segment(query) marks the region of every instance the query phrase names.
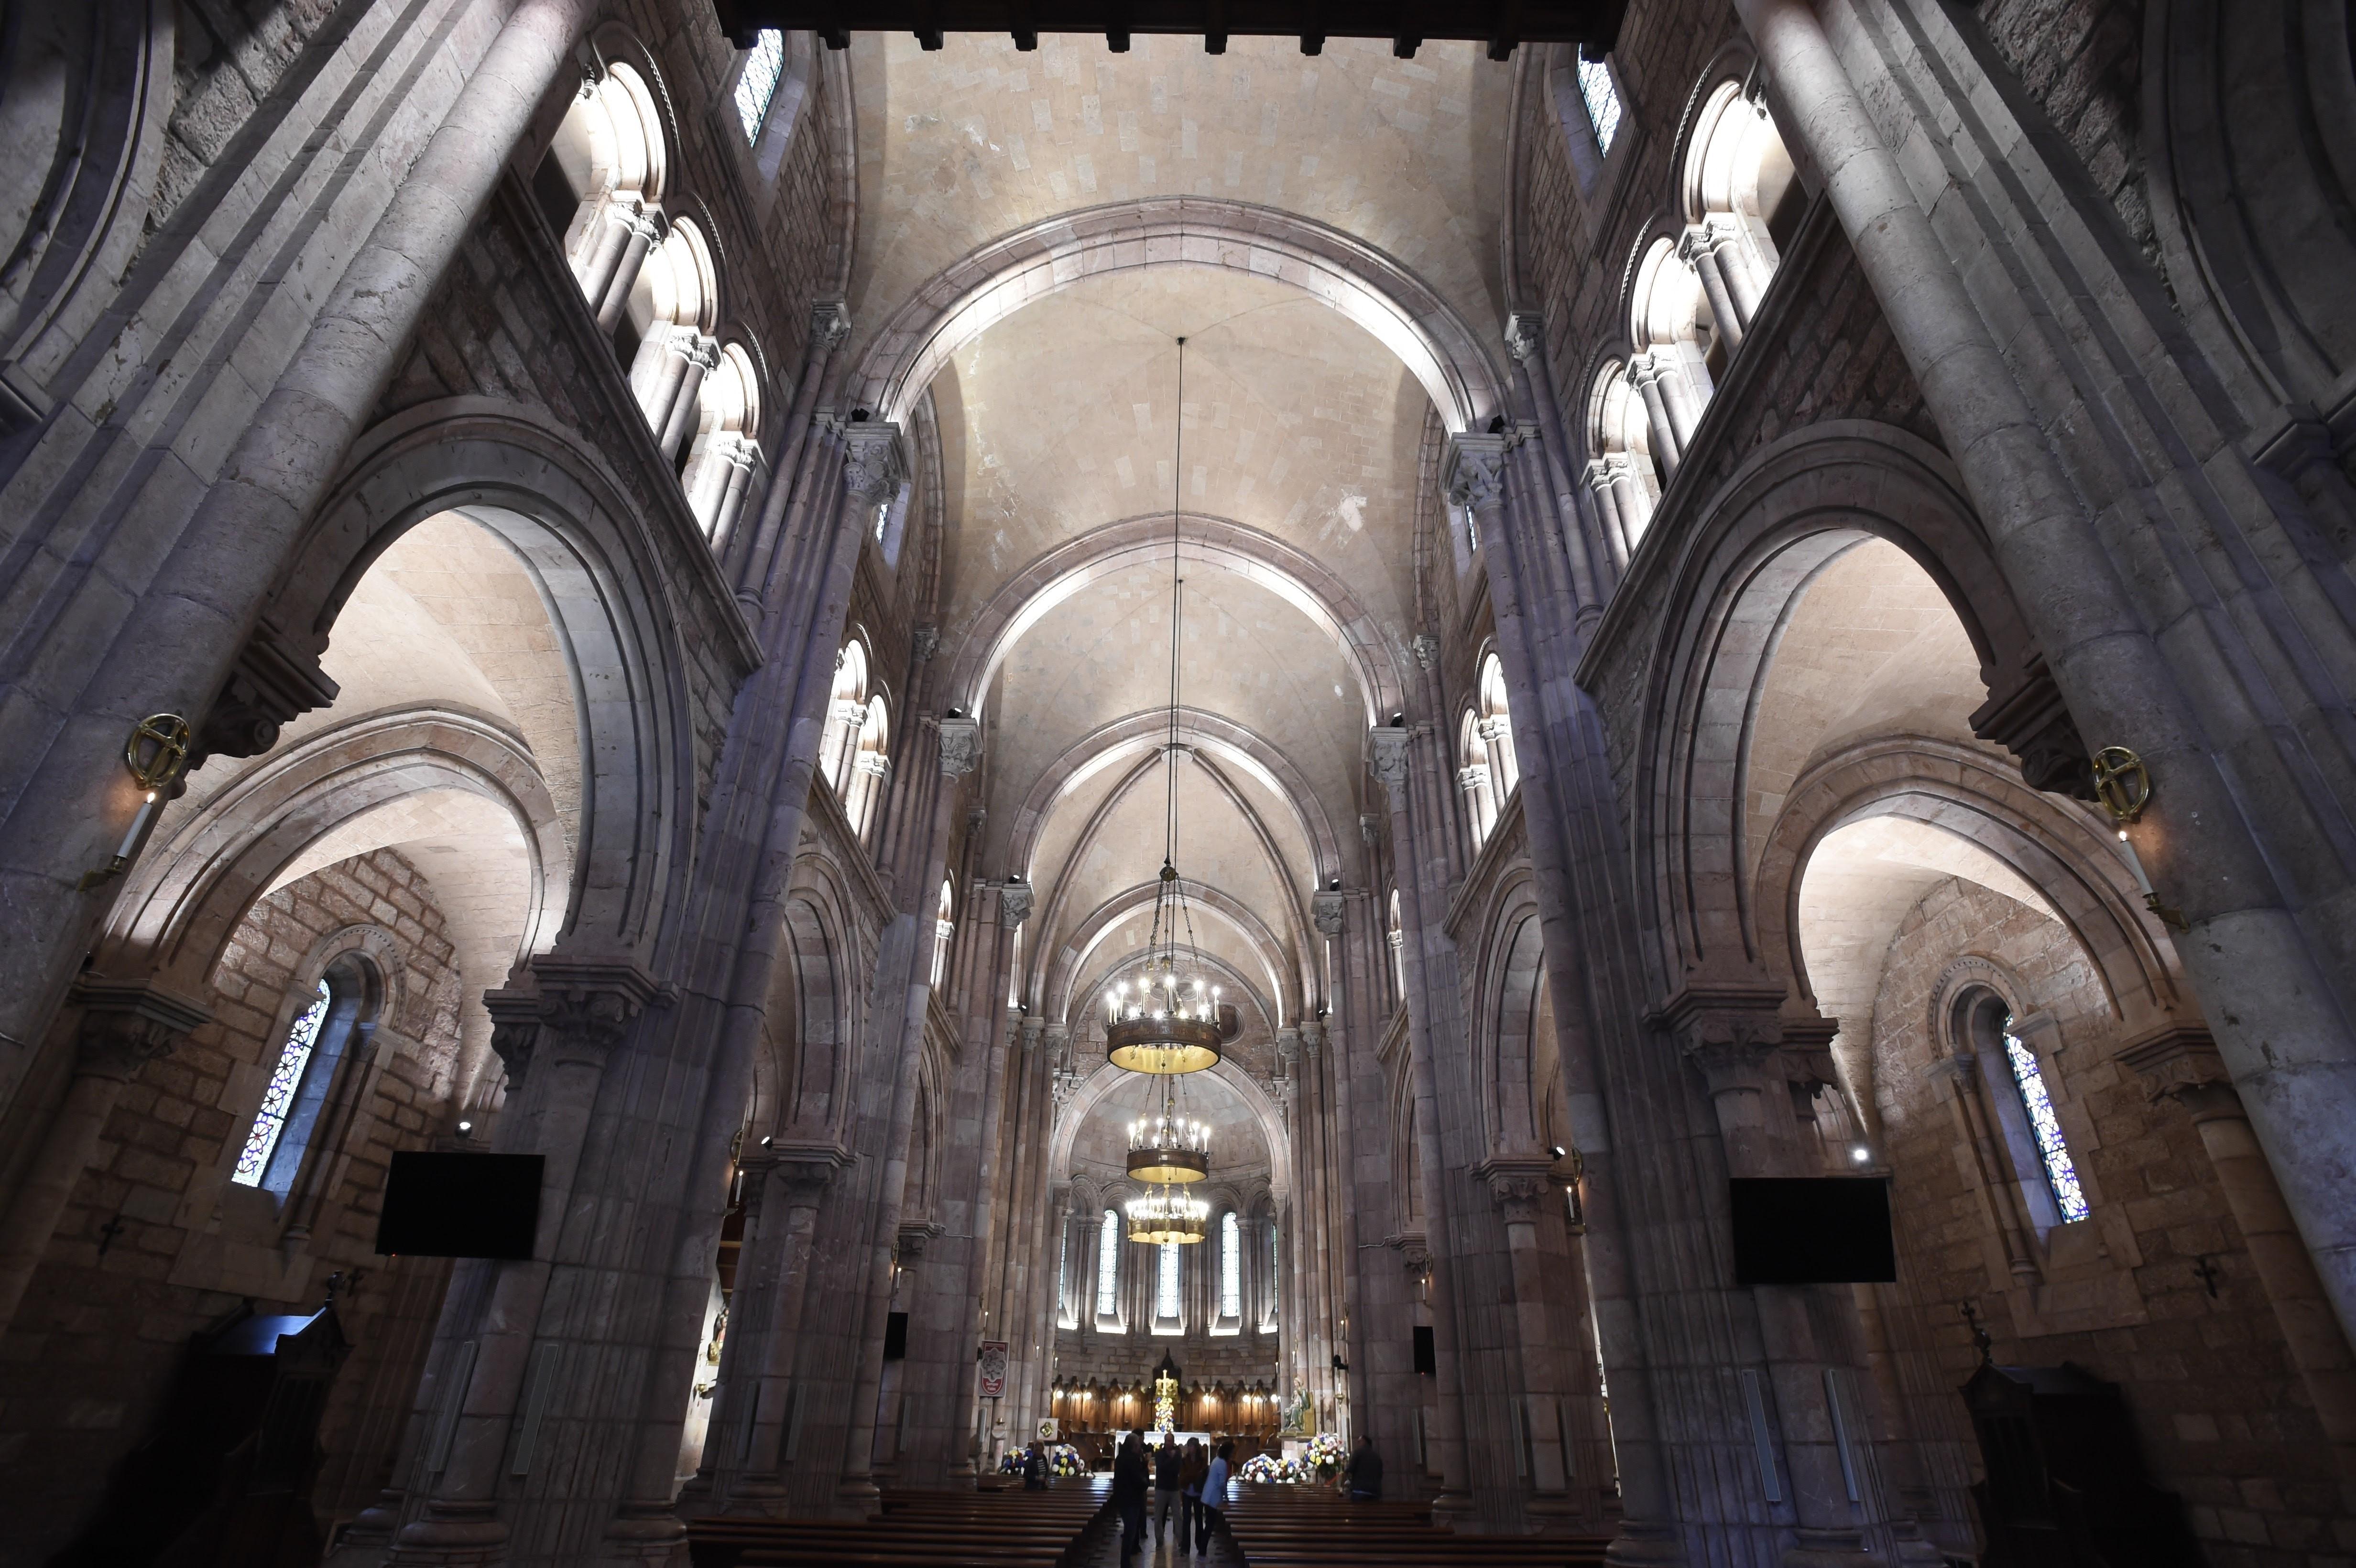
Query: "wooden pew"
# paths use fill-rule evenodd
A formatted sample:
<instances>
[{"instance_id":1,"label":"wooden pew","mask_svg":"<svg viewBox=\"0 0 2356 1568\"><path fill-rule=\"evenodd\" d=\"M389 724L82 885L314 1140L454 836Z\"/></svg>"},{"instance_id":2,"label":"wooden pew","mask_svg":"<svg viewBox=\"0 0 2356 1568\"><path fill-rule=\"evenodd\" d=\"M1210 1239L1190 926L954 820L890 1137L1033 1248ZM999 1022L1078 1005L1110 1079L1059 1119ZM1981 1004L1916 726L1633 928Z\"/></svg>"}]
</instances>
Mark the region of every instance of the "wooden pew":
<instances>
[{"instance_id":1,"label":"wooden pew","mask_svg":"<svg viewBox=\"0 0 2356 1568\"><path fill-rule=\"evenodd\" d=\"M984 1492L885 1492L877 1520L706 1518L690 1523L691 1551L696 1568L910 1568L963 1562L985 1568L1076 1568L1108 1511L1109 1486L1072 1479L1041 1493L1015 1488Z\"/></svg>"},{"instance_id":2,"label":"wooden pew","mask_svg":"<svg viewBox=\"0 0 2356 1568\"><path fill-rule=\"evenodd\" d=\"M1347 1502L1323 1488L1269 1485L1240 1487L1226 1518L1236 1545L1250 1568L1310 1568L1313 1565L1366 1564L1376 1568L1587 1568L1602 1563L1609 1537L1458 1535L1433 1526L1427 1505L1412 1502Z\"/></svg>"}]
</instances>

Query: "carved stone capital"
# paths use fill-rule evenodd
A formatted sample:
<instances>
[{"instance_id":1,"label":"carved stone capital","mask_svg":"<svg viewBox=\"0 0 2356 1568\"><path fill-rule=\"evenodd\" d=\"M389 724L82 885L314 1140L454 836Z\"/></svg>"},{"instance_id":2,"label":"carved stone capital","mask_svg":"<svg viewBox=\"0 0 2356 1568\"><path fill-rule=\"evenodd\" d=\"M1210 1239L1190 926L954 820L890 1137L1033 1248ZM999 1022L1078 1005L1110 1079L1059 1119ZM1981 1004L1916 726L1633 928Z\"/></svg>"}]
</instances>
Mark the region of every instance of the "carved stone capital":
<instances>
[{"instance_id":1,"label":"carved stone capital","mask_svg":"<svg viewBox=\"0 0 2356 1568\"><path fill-rule=\"evenodd\" d=\"M1495 509L1504 503L1505 461L1509 444L1505 435L1459 434L1451 437L1443 464L1442 485L1450 501L1476 514Z\"/></svg>"},{"instance_id":2,"label":"carved stone capital","mask_svg":"<svg viewBox=\"0 0 2356 1568\"><path fill-rule=\"evenodd\" d=\"M1000 884L998 893L1000 924L1010 928L1018 927L1026 921L1033 907L1035 889L1026 882L1011 880Z\"/></svg>"},{"instance_id":3,"label":"carved stone capital","mask_svg":"<svg viewBox=\"0 0 2356 1568\"><path fill-rule=\"evenodd\" d=\"M1538 1155L1526 1157L1501 1156L1473 1167L1472 1175L1486 1184L1494 1204L1506 1224L1536 1222L1542 1204L1551 1200L1556 1186L1550 1156Z\"/></svg>"},{"instance_id":4,"label":"carved stone capital","mask_svg":"<svg viewBox=\"0 0 2356 1568\"><path fill-rule=\"evenodd\" d=\"M127 1082L147 1062L164 1058L183 1045L194 1029L211 1019L208 1008L147 982L116 982L87 977L76 983L72 998L82 1009L75 1042L75 1070L79 1074Z\"/></svg>"},{"instance_id":5,"label":"carved stone capital","mask_svg":"<svg viewBox=\"0 0 2356 1568\"><path fill-rule=\"evenodd\" d=\"M940 639L938 627L931 624L922 624L914 628L911 635L912 656L917 663L930 662L937 654Z\"/></svg>"},{"instance_id":6,"label":"carved stone capital","mask_svg":"<svg viewBox=\"0 0 2356 1568\"><path fill-rule=\"evenodd\" d=\"M634 962L589 960L550 955L535 960L531 966L540 1002L541 1046L552 1051L590 1052L602 1057L621 1042L641 1012L662 993L659 985Z\"/></svg>"},{"instance_id":7,"label":"carved stone capital","mask_svg":"<svg viewBox=\"0 0 2356 1568\"><path fill-rule=\"evenodd\" d=\"M1419 1232L1387 1236L1384 1244L1398 1252L1406 1273L1419 1285L1428 1285L1431 1277L1433 1262L1424 1236Z\"/></svg>"},{"instance_id":8,"label":"carved stone capital","mask_svg":"<svg viewBox=\"0 0 2356 1568\"><path fill-rule=\"evenodd\" d=\"M745 1152L739 1163L744 1170L776 1179L782 1185L785 1202L789 1207L816 1207L837 1171L853 1163L853 1157L839 1146L822 1142L772 1138L768 1143Z\"/></svg>"},{"instance_id":9,"label":"carved stone capital","mask_svg":"<svg viewBox=\"0 0 2356 1568\"><path fill-rule=\"evenodd\" d=\"M1509 352L1517 362L1525 362L1542 352L1545 343L1545 325L1543 314L1533 311L1514 311L1507 315L1503 336Z\"/></svg>"},{"instance_id":10,"label":"carved stone capital","mask_svg":"<svg viewBox=\"0 0 2356 1568\"><path fill-rule=\"evenodd\" d=\"M1346 894L1337 891L1324 891L1312 893L1312 919L1316 929L1328 939L1338 939L1343 935Z\"/></svg>"},{"instance_id":11,"label":"carved stone capital","mask_svg":"<svg viewBox=\"0 0 2356 1568\"><path fill-rule=\"evenodd\" d=\"M1275 1045L1280 1062L1288 1066L1298 1060L1301 1045L1301 1033L1297 1028L1286 1027L1277 1029L1275 1036Z\"/></svg>"},{"instance_id":12,"label":"carved stone capital","mask_svg":"<svg viewBox=\"0 0 2356 1568\"><path fill-rule=\"evenodd\" d=\"M1415 635L1410 643L1411 651L1419 667L1428 671L1436 667L1440 655L1440 644L1436 638L1428 634L1419 633Z\"/></svg>"},{"instance_id":13,"label":"carved stone capital","mask_svg":"<svg viewBox=\"0 0 2356 1568\"><path fill-rule=\"evenodd\" d=\"M2222 1115L2246 1115L2209 1029L2198 1023L2172 1023L2144 1035L2115 1051L2114 1059L2135 1073L2151 1101L2172 1100L2191 1113L2197 1122Z\"/></svg>"},{"instance_id":14,"label":"carved stone capital","mask_svg":"<svg viewBox=\"0 0 2356 1568\"><path fill-rule=\"evenodd\" d=\"M974 717L947 717L939 720L939 745L941 767L944 774L950 777L958 777L974 771L978 765L980 751L980 723Z\"/></svg>"},{"instance_id":15,"label":"carved stone capital","mask_svg":"<svg viewBox=\"0 0 2356 1568\"><path fill-rule=\"evenodd\" d=\"M1782 1048L1783 1031L1780 1010L1785 996L1783 987L1735 985L1689 986L1672 997L1651 1020L1672 1036L1680 1051L1701 1069L1712 1094L1755 1090L1780 1076L1775 1060Z\"/></svg>"},{"instance_id":16,"label":"carved stone capital","mask_svg":"<svg viewBox=\"0 0 2356 1568\"><path fill-rule=\"evenodd\" d=\"M1408 749L1413 731L1404 725L1384 725L1372 728L1369 732L1370 771L1376 779L1397 795L1408 786L1409 773Z\"/></svg>"},{"instance_id":17,"label":"carved stone capital","mask_svg":"<svg viewBox=\"0 0 2356 1568\"><path fill-rule=\"evenodd\" d=\"M943 1233L944 1226L935 1221L905 1222L899 1226L895 1238L895 1254L905 1264L912 1264L921 1258L930 1240Z\"/></svg>"},{"instance_id":18,"label":"carved stone capital","mask_svg":"<svg viewBox=\"0 0 2356 1568\"><path fill-rule=\"evenodd\" d=\"M810 330L813 345L826 350L834 349L850 336L852 326L851 318L844 302L839 298L816 300L811 307Z\"/></svg>"},{"instance_id":19,"label":"carved stone capital","mask_svg":"<svg viewBox=\"0 0 2356 1568\"><path fill-rule=\"evenodd\" d=\"M844 452L846 490L863 504L875 505L894 496L908 474L900 426L889 421L853 420L839 426Z\"/></svg>"},{"instance_id":20,"label":"carved stone capital","mask_svg":"<svg viewBox=\"0 0 2356 1568\"><path fill-rule=\"evenodd\" d=\"M529 985L486 991L482 998L492 1021L491 1048L504 1066L511 1091L521 1088L541 1034L540 997Z\"/></svg>"}]
</instances>

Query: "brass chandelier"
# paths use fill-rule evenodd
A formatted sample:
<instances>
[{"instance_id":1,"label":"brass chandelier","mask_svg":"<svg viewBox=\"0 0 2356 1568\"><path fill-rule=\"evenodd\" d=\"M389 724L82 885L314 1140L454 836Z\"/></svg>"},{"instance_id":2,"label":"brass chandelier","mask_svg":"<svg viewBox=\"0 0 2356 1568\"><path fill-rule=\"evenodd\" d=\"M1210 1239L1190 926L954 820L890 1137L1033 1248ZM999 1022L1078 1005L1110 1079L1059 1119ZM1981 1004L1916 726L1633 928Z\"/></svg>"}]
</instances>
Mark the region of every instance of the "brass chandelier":
<instances>
[{"instance_id":1,"label":"brass chandelier","mask_svg":"<svg viewBox=\"0 0 2356 1568\"><path fill-rule=\"evenodd\" d=\"M1228 1030L1223 1023L1219 987L1209 984L1194 965L1191 912L1176 864L1178 841L1177 789L1183 583L1178 477L1183 472L1184 338L1178 338L1178 421L1173 461L1173 588L1169 731L1166 747L1165 856L1157 880L1146 957L1135 980L1118 981L1104 997L1108 1057L1113 1065L1159 1080L1161 1112L1135 1122L1130 1129L1128 1171L1148 1189L1126 1205L1130 1241L1151 1245L1199 1243L1206 1233L1209 1205L1182 1190L1208 1175L1209 1128L1177 1111L1176 1078L1217 1066Z\"/></svg>"}]
</instances>

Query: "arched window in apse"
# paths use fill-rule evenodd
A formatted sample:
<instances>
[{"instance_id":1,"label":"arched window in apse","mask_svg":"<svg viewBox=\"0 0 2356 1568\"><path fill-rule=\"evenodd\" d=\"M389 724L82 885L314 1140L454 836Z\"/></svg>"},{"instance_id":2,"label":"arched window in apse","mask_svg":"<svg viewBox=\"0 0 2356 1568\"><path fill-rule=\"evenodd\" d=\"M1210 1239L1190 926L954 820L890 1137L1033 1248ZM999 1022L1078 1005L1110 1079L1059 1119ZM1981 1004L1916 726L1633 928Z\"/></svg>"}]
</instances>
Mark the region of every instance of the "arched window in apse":
<instances>
[{"instance_id":1,"label":"arched window in apse","mask_svg":"<svg viewBox=\"0 0 2356 1568\"><path fill-rule=\"evenodd\" d=\"M1108 1208L1103 1212L1099 1235L1096 1297L1096 1314L1099 1319L1113 1317L1118 1310L1118 1284L1119 1253L1122 1235L1119 1215Z\"/></svg>"},{"instance_id":2,"label":"arched window in apse","mask_svg":"<svg viewBox=\"0 0 2356 1568\"><path fill-rule=\"evenodd\" d=\"M945 978L950 946L955 933L953 882L946 877L941 886L937 904L935 937L936 941L932 962L930 985L936 990L939 989Z\"/></svg>"},{"instance_id":3,"label":"arched window in apse","mask_svg":"<svg viewBox=\"0 0 2356 1568\"><path fill-rule=\"evenodd\" d=\"M1237 1215L1230 1210L1222 1217L1219 1297L1219 1315L1224 1319L1238 1319L1241 1315L1241 1291L1240 1226Z\"/></svg>"},{"instance_id":4,"label":"arched window in apse","mask_svg":"<svg viewBox=\"0 0 2356 1568\"><path fill-rule=\"evenodd\" d=\"M1155 1314L1158 1320L1167 1322L1177 1321L1181 1313L1179 1243L1163 1243L1158 1247Z\"/></svg>"}]
</instances>

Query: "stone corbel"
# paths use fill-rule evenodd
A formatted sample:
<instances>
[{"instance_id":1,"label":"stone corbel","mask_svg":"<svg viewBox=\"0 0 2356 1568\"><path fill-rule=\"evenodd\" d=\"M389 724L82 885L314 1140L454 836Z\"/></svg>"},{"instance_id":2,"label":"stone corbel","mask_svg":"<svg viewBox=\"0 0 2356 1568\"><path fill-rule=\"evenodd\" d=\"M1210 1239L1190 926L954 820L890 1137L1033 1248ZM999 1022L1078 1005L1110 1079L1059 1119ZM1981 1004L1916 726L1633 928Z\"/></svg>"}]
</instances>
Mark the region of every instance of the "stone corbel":
<instances>
[{"instance_id":1,"label":"stone corbel","mask_svg":"<svg viewBox=\"0 0 2356 1568\"><path fill-rule=\"evenodd\" d=\"M1340 891L1322 891L1312 894L1312 919L1316 931L1329 939L1338 940L1344 933L1346 895Z\"/></svg>"},{"instance_id":2,"label":"stone corbel","mask_svg":"<svg viewBox=\"0 0 2356 1568\"><path fill-rule=\"evenodd\" d=\"M2203 1024L2173 1022L2140 1037L2115 1052L2115 1060L2134 1073L2151 1102L2171 1099L2190 1112L2196 1123L2211 1116L2244 1115L2239 1098L2209 1029Z\"/></svg>"},{"instance_id":3,"label":"stone corbel","mask_svg":"<svg viewBox=\"0 0 2356 1568\"><path fill-rule=\"evenodd\" d=\"M486 991L482 998L492 1021L491 1049L504 1065L511 1092L522 1086L539 1038L541 1021L539 995L528 984Z\"/></svg>"},{"instance_id":4,"label":"stone corbel","mask_svg":"<svg viewBox=\"0 0 2356 1568\"><path fill-rule=\"evenodd\" d=\"M333 704L340 686L326 674L316 655L294 646L265 619L243 645L224 685L198 726L187 769L192 772L212 755L243 758L260 755L276 744L284 726L305 712Z\"/></svg>"},{"instance_id":5,"label":"stone corbel","mask_svg":"<svg viewBox=\"0 0 2356 1568\"><path fill-rule=\"evenodd\" d=\"M811 341L816 347L830 351L840 346L851 333L852 320L844 302L838 297L815 301L811 306L810 325Z\"/></svg>"},{"instance_id":6,"label":"stone corbel","mask_svg":"<svg viewBox=\"0 0 2356 1568\"><path fill-rule=\"evenodd\" d=\"M1436 638L1428 634L1418 633L1411 638L1410 648L1419 668L1429 671L1436 667L1440 655L1440 644Z\"/></svg>"},{"instance_id":7,"label":"stone corbel","mask_svg":"<svg viewBox=\"0 0 2356 1568\"><path fill-rule=\"evenodd\" d=\"M2089 801L2094 800L2090 750L2080 734L2041 653L2032 651L2010 684L1993 691L1988 700L1968 716L1975 736L2005 748L2017 758L2022 777L2034 789Z\"/></svg>"},{"instance_id":8,"label":"stone corbel","mask_svg":"<svg viewBox=\"0 0 2356 1568\"><path fill-rule=\"evenodd\" d=\"M929 663L937 654L940 640L938 628L931 624L922 624L914 628L911 636L911 650L914 660L918 663Z\"/></svg>"},{"instance_id":9,"label":"stone corbel","mask_svg":"<svg viewBox=\"0 0 2356 1568\"><path fill-rule=\"evenodd\" d=\"M178 1049L195 1029L212 1019L209 1008L146 981L116 982L87 977L76 983L71 998L82 1010L76 1039L76 1072L128 1083L145 1063L164 1058Z\"/></svg>"}]
</instances>

